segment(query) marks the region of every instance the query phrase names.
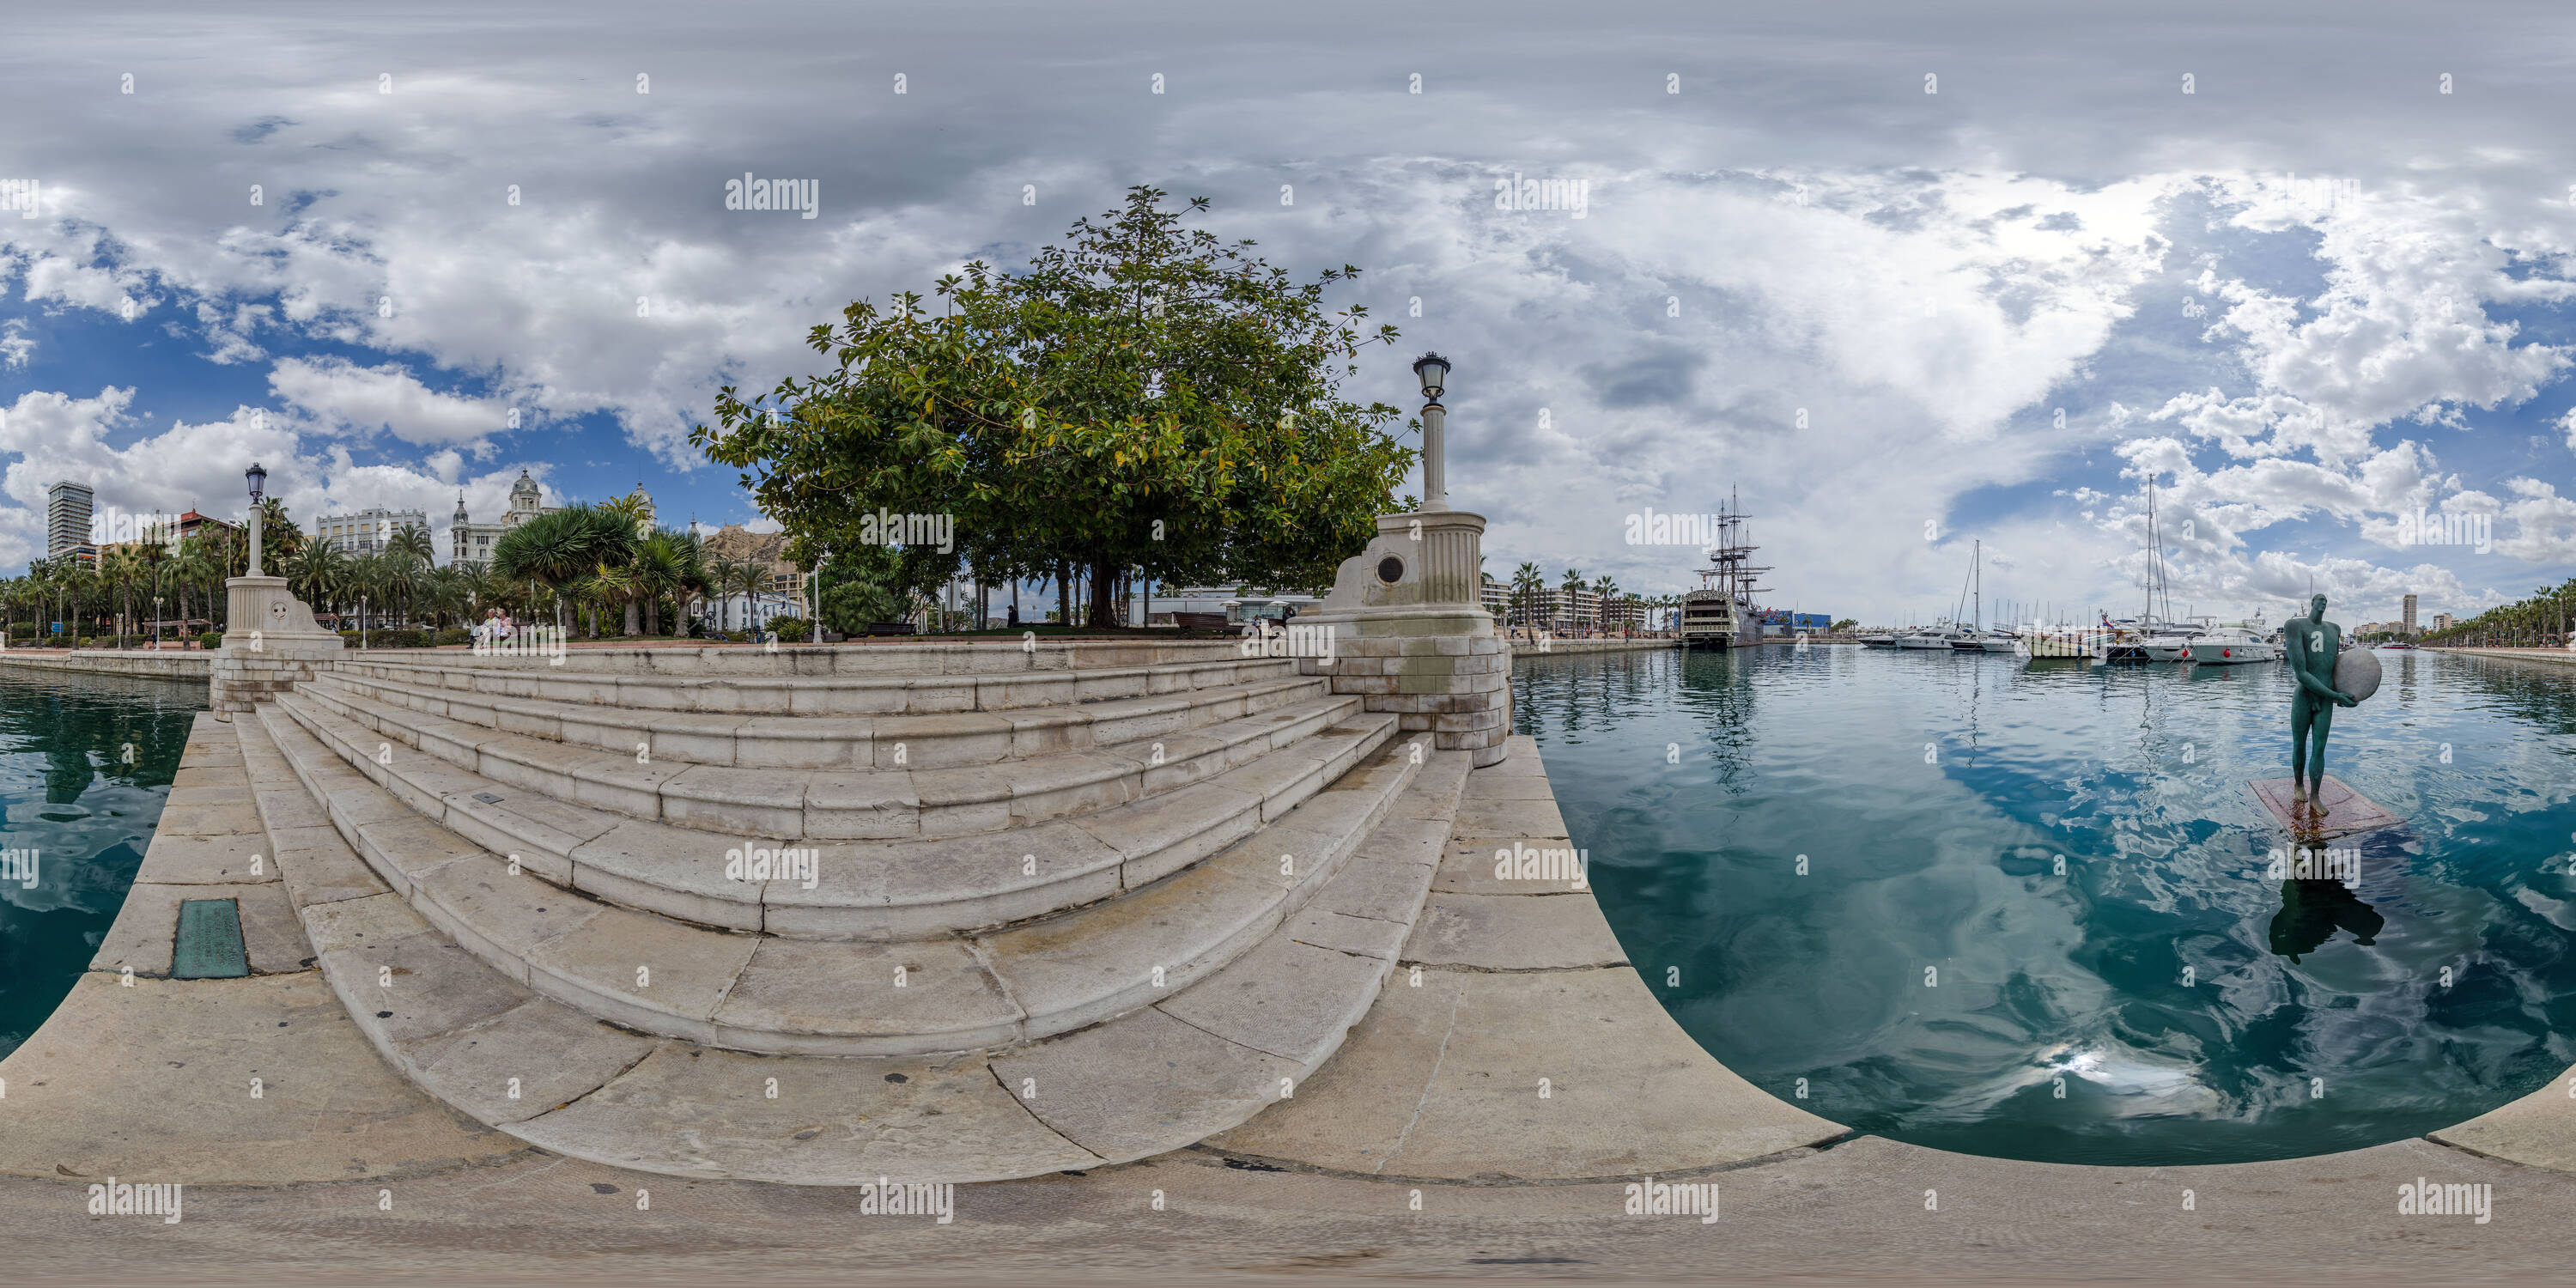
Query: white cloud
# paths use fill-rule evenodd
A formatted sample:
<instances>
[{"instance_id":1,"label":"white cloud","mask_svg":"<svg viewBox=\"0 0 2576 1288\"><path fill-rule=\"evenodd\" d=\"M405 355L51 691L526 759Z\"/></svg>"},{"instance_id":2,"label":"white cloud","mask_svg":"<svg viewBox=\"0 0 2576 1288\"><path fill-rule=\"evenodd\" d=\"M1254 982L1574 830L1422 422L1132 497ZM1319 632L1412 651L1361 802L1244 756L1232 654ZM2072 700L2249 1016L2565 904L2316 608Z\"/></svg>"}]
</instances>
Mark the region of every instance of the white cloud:
<instances>
[{"instance_id":1,"label":"white cloud","mask_svg":"<svg viewBox=\"0 0 2576 1288\"><path fill-rule=\"evenodd\" d=\"M473 444L506 427L508 408L497 400L464 398L432 391L396 362L365 368L341 358L304 359L286 358L275 363L269 378L270 388L288 404L314 419L325 431L367 435L383 430L406 442L423 445Z\"/></svg>"}]
</instances>

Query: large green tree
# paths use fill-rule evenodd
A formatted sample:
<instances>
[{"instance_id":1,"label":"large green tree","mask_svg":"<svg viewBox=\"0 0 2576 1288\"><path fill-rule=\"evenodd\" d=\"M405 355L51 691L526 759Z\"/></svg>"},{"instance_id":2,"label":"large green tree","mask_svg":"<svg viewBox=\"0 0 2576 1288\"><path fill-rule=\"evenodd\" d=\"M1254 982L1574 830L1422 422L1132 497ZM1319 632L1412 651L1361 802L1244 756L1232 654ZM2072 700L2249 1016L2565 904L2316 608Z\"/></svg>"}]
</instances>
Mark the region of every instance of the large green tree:
<instances>
[{"instance_id":1,"label":"large green tree","mask_svg":"<svg viewBox=\"0 0 2576 1288\"><path fill-rule=\"evenodd\" d=\"M1364 335L1365 308L1331 309L1326 292L1359 272L1348 265L1304 282L1185 220L1207 209L1205 198L1169 208L1160 189L1139 185L1100 222L1077 220L1063 245L1044 248L1021 273L1001 273L979 261L937 281L938 313L907 292L883 310L861 300L809 338L834 368L745 401L729 386L692 440L718 462L738 467L764 510L784 524L798 564L884 540L878 513L949 515L952 549L932 558L916 543L905 548L906 590L937 587L967 562L988 579L1088 570L1091 624L1108 625L1117 581L1130 570L1160 579L1233 579L1316 586L1369 539L1415 455L1385 432L1403 413L1386 403L1355 404L1338 391L1362 345L1394 341L1392 326Z\"/></svg>"}]
</instances>

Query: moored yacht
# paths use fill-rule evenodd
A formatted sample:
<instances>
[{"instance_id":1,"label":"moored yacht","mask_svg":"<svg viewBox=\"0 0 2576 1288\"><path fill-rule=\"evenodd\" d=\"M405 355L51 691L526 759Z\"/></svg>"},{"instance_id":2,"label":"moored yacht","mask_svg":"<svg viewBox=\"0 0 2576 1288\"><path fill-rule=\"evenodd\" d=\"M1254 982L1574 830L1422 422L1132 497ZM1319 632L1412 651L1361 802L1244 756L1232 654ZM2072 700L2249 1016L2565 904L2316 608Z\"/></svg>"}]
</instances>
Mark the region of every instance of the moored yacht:
<instances>
[{"instance_id":1,"label":"moored yacht","mask_svg":"<svg viewBox=\"0 0 2576 1288\"><path fill-rule=\"evenodd\" d=\"M2187 650L2191 661L2205 665L2222 665L2277 661L2283 656L2280 646L2253 630L2241 625L2219 627L2190 642Z\"/></svg>"}]
</instances>

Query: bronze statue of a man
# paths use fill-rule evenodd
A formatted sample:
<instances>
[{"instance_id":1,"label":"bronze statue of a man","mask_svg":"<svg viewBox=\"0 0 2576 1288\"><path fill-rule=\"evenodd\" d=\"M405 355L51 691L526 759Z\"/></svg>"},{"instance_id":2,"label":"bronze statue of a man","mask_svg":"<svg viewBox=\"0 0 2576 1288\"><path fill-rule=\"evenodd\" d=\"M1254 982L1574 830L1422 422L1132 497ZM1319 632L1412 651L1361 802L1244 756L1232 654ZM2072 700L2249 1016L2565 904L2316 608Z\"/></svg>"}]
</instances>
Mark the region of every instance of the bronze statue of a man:
<instances>
[{"instance_id":1,"label":"bronze statue of a man","mask_svg":"<svg viewBox=\"0 0 2576 1288\"><path fill-rule=\"evenodd\" d=\"M2334 673L2341 647L2340 626L2324 620L2327 598L2317 593L2306 616L2289 619L2282 629L2284 652L2297 686L2293 691L2291 713L2293 783L2311 801L2318 798L2325 772L2325 749L2335 708L2357 706L2358 699L2334 687Z\"/></svg>"}]
</instances>

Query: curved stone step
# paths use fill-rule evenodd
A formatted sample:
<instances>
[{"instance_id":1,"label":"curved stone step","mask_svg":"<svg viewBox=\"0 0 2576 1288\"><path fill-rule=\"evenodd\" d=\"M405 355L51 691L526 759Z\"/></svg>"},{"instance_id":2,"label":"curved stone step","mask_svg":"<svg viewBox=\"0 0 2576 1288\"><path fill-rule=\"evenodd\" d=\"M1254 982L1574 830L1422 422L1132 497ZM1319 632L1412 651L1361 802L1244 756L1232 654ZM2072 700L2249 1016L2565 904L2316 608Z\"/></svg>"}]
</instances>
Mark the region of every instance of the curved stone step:
<instances>
[{"instance_id":1,"label":"curved stone step","mask_svg":"<svg viewBox=\"0 0 2576 1288\"><path fill-rule=\"evenodd\" d=\"M710 1046L768 1054L913 1055L975 1050L1062 1034L1146 1006L1225 966L1302 908L1386 814L1416 771L1414 740L1392 745L1253 837L1158 882L1058 916L969 937L896 943L818 941L715 930L582 898L409 811L384 790L350 776L311 735L289 726L270 728L272 742L330 801L336 829L395 896L477 959L538 994L627 1027ZM338 820L398 812L403 816L343 826Z\"/></svg>"},{"instance_id":2,"label":"curved stone step","mask_svg":"<svg viewBox=\"0 0 2576 1288\"><path fill-rule=\"evenodd\" d=\"M388 676L384 664L354 664L315 680L375 700L481 727L631 755L641 746L655 756L744 768L840 767L923 768L986 763L1175 733L1329 693L1327 681L1272 669L1245 674L1248 662L1196 668L1206 683L1135 695L1097 695L1056 707L1023 702L998 709L866 714L675 709L668 695L682 683L648 676L621 680L614 685L624 704L539 695L500 695L434 683L436 672ZM577 689L594 682L538 675L525 688Z\"/></svg>"},{"instance_id":3,"label":"curved stone step","mask_svg":"<svg viewBox=\"0 0 2576 1288\"><path fill-rule=\"evenodd\" d=\"M1294 660L1246 657L1238 640L1127 642L883 644L765 648L728 647L574 648L557 655L458 651L352 650L338 658L341 669L428 676L437 685L515 696L670 709L781 714L923 714L1061 704L1139 696L1297 672Z\"/></svg>"},{"instance_id":4,"label":"curved stone step","mask_svg":"<svg viewBox=\"0 0 2576 1288\"><path fill-rule=\"evenodd\" d=\"M528 991L463 951L381 886L353 887L365 869L328 828L299 824L300 785L258 721L238 721L244 756L288 887L334 991L383 1057L431 1095L472 1118L553 1153L665 1175L792 1184L959 1183L1017 1178L1151 1157L1244 1123L1322 1067L1375 998L1424 899L1466 772L1464 753L1433 752L1388 816L1301 913L1231 965L1158 1004L1079 1032L986 1055L846 1058L748 1055L625 1031Z\"/></svg>"},{"instance_id":5,"label":"curved stone step","mask_svg":"<svg viewBox=\"0 0 2576 1288\"><path fill-rule=\"evenodd\" d=\"M959 839L836 841L751 834L735 837L623 816L496 781L394 742L325 708L314 694L295 692L261 707L262 720L290 720L318 739L357 782L381 788L403 806L550 881L619 905L711 926L803 938L930 939L1042 917L1149 884L1245 837L1304 801L1395 734L1395 716L1365 713L1200 781L1085 816ZM744 851L792 849L811 852L813 870L773 879L726 869ZM350 816L359 823L386 821L371 813ZM317 798L335 800L315 779ZM368 812L382 808L358 792Z\"/></svg>"},{"instance_id":6,"label":"curved stone step","mask_svg":"<svg viewBox=\"0 0 2576 1288\"><path fill-rule=\"evenodd\" d=\"M925 764L894 750L895 766L759 764L707 759L820 731L827 737L862 720L619 714L637 725L556 723L556 711L582 713L602 708L504 699L510 705L550 709L521 719L486 708L479 714L504 719L456 719L440 697L360 678L331 675L303 684L298 691L355 723L499 781L639 817L709 830L749 830L826 840L970 835L1094 811L1221 772L1361 711L1360 699L1330 695L1321 680L1277 681L1150 700L1162 710L1118 717L1097 730L1146 731L1133 739L991 763ZM762 732L710 737L678 725L707 720L758 722ZM784 754L764 758L781 762L821 758ZM960 717L905 718L949 722Z\"/></svg>"}]
</instances>

